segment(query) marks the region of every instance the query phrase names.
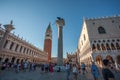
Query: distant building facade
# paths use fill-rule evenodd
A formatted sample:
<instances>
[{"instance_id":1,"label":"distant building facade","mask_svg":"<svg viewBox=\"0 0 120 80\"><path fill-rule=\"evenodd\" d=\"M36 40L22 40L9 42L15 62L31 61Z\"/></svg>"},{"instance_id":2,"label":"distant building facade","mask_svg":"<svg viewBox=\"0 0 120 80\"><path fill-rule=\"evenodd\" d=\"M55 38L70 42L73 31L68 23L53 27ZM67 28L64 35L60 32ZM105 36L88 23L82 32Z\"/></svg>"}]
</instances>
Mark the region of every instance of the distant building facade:
<instances>
[{"instance_id":1,"label":"distant building facade","mask_svg":"<svg viewBox=\"0 0 120 80\"><path fill-rule=\"evenodd\" d=\"M58 64L57 63L57 57L52 57L50 62Z\"/></svg>"},{"instance_id":2,"label":"distant building facade","mask_svg":"<svg viewBox=\"0 0 120 80\"><path fill-rule=\"evenodd\" d=\"M34 63L39 63L37 64L47 62L47 60L48 54L45 52L39 49L33 45L22 39L15 35L11 33L9 33L6 39L4 45L3 43L3 47L1 47L0 52L0 62L7 62L5 63L9 62L14 63L19 63L24 61L28 61ZM0 25L0 43L5 33L5 29L3 29Z\"/></svg>"},{"instance_id":3,"label":"distant building facade","mask_svg":"<svg viewBox=\"0 0 120 80\"><path fill-rule=\"evenodd\" d=\"M84 62L84 63L89 65L90 63L91 65L91 61L93 61L101 67L102 67L102 60L105 59L109 59L109 61L117 66L117 64L120 64L120 16L114 16L112 17L97 18L89 19L84 19L84 20L83 24L82 29L79 40L78 45L79 54L80 58L80 62Z\"/></svg>"},{"instance_id":4,"label":"distant building facade","mask_svg":"<svg viewBox=\"0 0 120 80\"><path fill-rule=\"evenodd\" d=\"M51 60L51 56L52 48L52 32L51 25L49 24L46 30L44 43L44 51L48 53L48 62L52 61Z\"/></svg>"},{"instance_id":5,"label":"distant building facade","mask_svg":"<svg viewBox=\"0 0 120 80\"><path fill-rule=\"evenodd\" d=\"M78 62L77 58L78 59L77 57L77 53L67 53L67 58L66 62L70 62L68 63L73 64L79 63Z\"/></svg>"}]
</instances>

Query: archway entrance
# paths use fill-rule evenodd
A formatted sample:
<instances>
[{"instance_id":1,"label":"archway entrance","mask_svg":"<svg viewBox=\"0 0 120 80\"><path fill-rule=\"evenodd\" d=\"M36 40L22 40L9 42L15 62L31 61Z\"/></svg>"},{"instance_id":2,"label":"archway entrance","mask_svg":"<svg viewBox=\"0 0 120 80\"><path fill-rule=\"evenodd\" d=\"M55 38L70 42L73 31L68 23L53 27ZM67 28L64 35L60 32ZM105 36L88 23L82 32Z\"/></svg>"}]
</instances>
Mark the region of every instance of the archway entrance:
<instances>
[{"instance_id":1,"label":"archway entrance","mask_svg":"<svg viewBox=\"0 0 120 80\"><path fill-rule=\"evenodd\" d=\"M16 63L19 63L19 60L21 59L17 59Z\"/></svg>"},{"instance_id":2,"label":"archway entrance","mask_svg":"<svg viewBox=\"0 0 120 80\"><path fill-rule=\"evenodd\" d=\"M15 59L15 57L13 57L11 61L11 63L14 63Z\"/></svg>"},{"instance_id":3,"label":"archway entrance","mask_svg":"<svg viewBox=\"0 0 120 80\"><path fill-rule=\"evenodd\" d=\"M96 62L99 67L102 67L102 58L99 54L97 57L96 55Z\"/></svg>"},{"instance_id":4,"label":"archway entrance","mask_svg":"<svg viewBox=\"0 0 120 80\"><path fill-rule=\"evenodd\" d=\"M4 62L7 63L9 60L7 57Z\"/></svg>"},{"instance_id":5,"label":"archway entrance","mask_svg":"<svg viewBox=\"0 0 120 80\"><path fill-rule=\"evenodd\" d=\"M2 59L0 56L0 61L1 63Z\"/></svg>"},{"instance_id":6,"label":"archway entrance","mask_svg":"<svg viewBox=\"0 0 120 80\"><path fill-rule=\"evenodd\" d=\"M21 63L23 63L23 59L22 58Z\"/></svg>"}]
</instances>

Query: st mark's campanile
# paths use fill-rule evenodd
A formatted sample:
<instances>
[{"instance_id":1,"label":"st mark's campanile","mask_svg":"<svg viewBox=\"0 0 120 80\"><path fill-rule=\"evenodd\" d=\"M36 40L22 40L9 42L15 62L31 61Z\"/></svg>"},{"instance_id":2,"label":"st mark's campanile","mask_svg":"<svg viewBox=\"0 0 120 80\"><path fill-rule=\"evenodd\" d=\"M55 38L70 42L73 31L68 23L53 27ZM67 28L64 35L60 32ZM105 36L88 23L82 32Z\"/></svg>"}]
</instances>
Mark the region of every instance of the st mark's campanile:
<instances>
[{"instance_id":1,"label":"st mark's campanile","mask_svg":"<svg viewBox=\"0 0 120 80\"><path fill-rule=\"evenodd\" d=\"M50 62L51 58L52 46L52 32L51 25L50 22L46 30L45 34L44 47L44 51L48 53L48 62Z\"/></svg>"}]
</instances>

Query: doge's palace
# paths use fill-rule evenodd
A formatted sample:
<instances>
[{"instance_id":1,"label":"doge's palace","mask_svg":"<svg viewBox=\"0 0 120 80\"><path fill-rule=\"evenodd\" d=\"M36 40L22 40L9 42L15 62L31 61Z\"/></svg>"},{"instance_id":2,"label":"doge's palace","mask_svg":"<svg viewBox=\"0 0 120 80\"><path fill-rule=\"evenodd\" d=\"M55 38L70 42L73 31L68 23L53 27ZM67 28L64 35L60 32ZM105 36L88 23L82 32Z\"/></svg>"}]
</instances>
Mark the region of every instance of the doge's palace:
<instances>
[{"instance_id":1,"label":"doge's palace","mask_svg":"<svg viewBox=\"0 0 120 80\"><path fill-rule=\"evenodd\" d=\"M80 62L84 62L85 64L90 65L92 61L96 62L97 65L101 67L102 67L102 60L105 59L109 59L109 61L117 67L117 64L120 64L120 16L116 15L116 16L105 17L97 18L89 18L91 19L84 18L83 25L82 24L82 29L79 39L78 45L80 60Z\"/></svg>"}]
</instances>

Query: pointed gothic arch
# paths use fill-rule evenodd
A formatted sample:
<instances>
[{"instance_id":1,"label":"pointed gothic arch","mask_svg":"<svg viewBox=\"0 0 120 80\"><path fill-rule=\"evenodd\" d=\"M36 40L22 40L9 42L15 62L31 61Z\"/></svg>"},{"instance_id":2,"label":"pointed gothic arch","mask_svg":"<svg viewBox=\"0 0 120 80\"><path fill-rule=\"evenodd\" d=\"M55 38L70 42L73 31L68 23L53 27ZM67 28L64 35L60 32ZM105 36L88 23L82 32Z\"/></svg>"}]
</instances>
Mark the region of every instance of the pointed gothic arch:
<instances>
[{"instance_id":1,"label":"pointed gothic arch","mask_svg":"<svg viewBox=\"0 0 120 80\"><path fill-rule=\"evenodd\" d=\"M98 45L97 43L97 50L101 50L100 47L99 43Z\"/></svg>"},{"instance_id":2,"label":"pointed gothic arch","mask_svg":"<svg viewBox=\"0 0 120 80\"><path fill-rule=\"evenodd\" d=\"M103 45L105 44L101 44L101 46L102 50L106 50L105 46Z\"/></svg>"},{"instance_id":3,"label":"pointed gothic arch","mask_svg":"<svg viewBox=\"0 0 120 80\"><path fill-rule=\"evenodd\" d=\"M120 55L117 55L116 59L117 57L117 63L120 64Z\"/></svg>"},{"instance_id":4,"label":"pointed gothic arch","mask_svg":"<svg viewBox=\"0 0 120 80\"><path fill-rule=\"evenodd\" d=\"M116 45L117 50L120 50L120 46L117 42Z\"/></svg>"},{"instance_id":5,"label":"pointed gothic arch","mask_svg":"<svg viewBox=\"0 0 120 80\"><path fill-rule=\"evenodd\" d=\"M111 50L109 45L110 44L106 43L106 48L107 50Z\"/></svg>"},{"instance_id":6,"label":"pointed gothic arch","mask_svg":"<svg viewBox=\"0 0 120 80\"><path fill-rule=\"evenodd\" d=\"M111 46L112 50L115 50L115 47L113 43L111 43Z\"/></svg>"},{"instance_id":7,"label":"pointed gothic arch","mask_svg":"<svg viewBox=\"0 0 120 80\"><path fill-rule=\"evenodd\" d=\"M92 50L95 50L96 48L94 44L92 44Z\"/></svg>"}]
</instances>

